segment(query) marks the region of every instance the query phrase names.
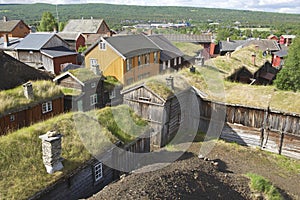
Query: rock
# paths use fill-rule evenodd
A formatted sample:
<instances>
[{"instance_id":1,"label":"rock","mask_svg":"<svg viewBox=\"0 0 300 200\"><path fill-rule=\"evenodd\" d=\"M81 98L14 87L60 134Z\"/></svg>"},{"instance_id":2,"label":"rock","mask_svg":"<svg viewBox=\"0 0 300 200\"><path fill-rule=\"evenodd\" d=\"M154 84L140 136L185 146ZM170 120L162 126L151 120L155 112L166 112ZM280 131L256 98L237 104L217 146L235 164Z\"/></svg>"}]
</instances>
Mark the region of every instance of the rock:
<instances>
[{"instance_id":1,"label":"rock","mask_svg":"<svg viewBox=\"0 0 300 200\"><path fill-rule=\"evenodd\" d=\"M200 159L204 159L206 157L201 154L199 154L198 157Z\"/></svg>"}]
</instances>

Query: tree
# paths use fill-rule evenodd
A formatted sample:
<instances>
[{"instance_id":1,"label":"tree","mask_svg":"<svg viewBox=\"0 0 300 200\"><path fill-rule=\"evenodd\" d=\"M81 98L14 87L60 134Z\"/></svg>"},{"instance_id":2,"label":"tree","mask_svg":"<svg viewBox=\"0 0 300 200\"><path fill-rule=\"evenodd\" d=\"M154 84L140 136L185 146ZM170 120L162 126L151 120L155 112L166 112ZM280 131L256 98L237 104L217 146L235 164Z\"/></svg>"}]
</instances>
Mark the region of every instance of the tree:
<instances>
[{"instance_id":1,"label":"tree","mask_svg":"<svg viewBox=\"0 0 300 200\"><path fill-rule=\"evenodd\" d=\"M42 18L40 24L38 28L39 31L53 31L54 29L57 30L57 23L53 15L51 14L53 13L48 12L44 12L42 16Z\"/></svg>"},{"instance_id":2,"label":"tree","mask_svg":"<svg viewBox=\"0 0 300 200\"><path fill-rule=\"evenodd\" d=\"M277 75L277 77L275 81L275 84L278 89L287 90L300 91L300 53L299 55L300 49L300 36L298 35L294 40L291 46L290 46L287 58L285 60L285 65L282 69Z\"/></svg>"}]
</instances>

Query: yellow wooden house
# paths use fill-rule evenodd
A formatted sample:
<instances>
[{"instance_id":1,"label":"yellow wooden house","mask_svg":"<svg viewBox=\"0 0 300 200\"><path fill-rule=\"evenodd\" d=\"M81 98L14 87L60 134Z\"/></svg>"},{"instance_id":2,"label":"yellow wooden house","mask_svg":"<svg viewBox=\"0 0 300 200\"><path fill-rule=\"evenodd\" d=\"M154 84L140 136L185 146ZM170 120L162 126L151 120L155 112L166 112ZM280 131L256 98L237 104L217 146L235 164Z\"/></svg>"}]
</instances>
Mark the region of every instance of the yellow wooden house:
<instances>
[{"instance_id":1,"label":"yellow wooden house","mask_svg":"<svg viewBox=\"0 0 300 200\"><path fill-rule=\"evenodd\" d=\"M137 81L151 76L159 74L161 70L159 65L160 55L161 49L151 40L146 36L142 34L137 35L132 35L116 36L104 38L100 38L95 44L90 47L84 52L85 60L85 65L87 68L98 67L104 76L113 76L117 78L120 82L126 85L130 84Z\"/></svg>"}]
</instances>

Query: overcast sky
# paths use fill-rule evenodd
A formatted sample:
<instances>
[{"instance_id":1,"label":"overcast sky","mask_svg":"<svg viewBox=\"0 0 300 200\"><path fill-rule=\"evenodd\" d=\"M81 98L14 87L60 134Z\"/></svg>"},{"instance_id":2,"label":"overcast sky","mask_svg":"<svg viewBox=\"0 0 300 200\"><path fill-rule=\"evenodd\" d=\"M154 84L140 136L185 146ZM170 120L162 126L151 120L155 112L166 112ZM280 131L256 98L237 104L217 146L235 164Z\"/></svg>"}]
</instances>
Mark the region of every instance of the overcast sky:
<instances>
[{"instance_id":1,"label":"overcast sky","mask_svg":"<svg viewBox=\"0 0 300 200\"><path fill-rule=\"evenodd\" d=\"M39 2L44 3L58 4L85 3L102 3L119 4L136 5L173 6L180 6L203 7L217 8L240 9L246 10L265 11L270 12L291 13L295 13L300 14L300 0L226 0L168 0L166 1L158 0L109 0L111 1L105 0L43 0L45 1L37 0L0 0L0 4L19 3L35 3Z\"/></svg>"}]
</instances>

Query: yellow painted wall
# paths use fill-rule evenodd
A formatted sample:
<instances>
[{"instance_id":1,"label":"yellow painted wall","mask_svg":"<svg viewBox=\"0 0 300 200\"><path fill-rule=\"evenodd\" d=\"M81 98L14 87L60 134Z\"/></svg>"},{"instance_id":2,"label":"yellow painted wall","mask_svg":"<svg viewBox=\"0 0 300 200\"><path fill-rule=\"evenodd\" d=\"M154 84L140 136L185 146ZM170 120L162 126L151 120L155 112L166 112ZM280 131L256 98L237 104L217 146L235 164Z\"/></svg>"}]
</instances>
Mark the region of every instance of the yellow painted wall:
<instances>
[{"instance_id":1,"label":"yellow painted wall","mask_svg":"<svg viewBox=\"0 0 300 200\"><path fill-rule=\"evenodd\" d=\"M106 50L100 50L97 44L86 56L85 54L85 63L86 67L90 68L90 59L97 59L99 66L100 70L103 71L103 75L106 76L115 76L119 81L123 83L124 65L125 67L124 62L121 56L117 54L114 50L109 47L111 46L106 45Z\"/></svg>"}]
</instances>

